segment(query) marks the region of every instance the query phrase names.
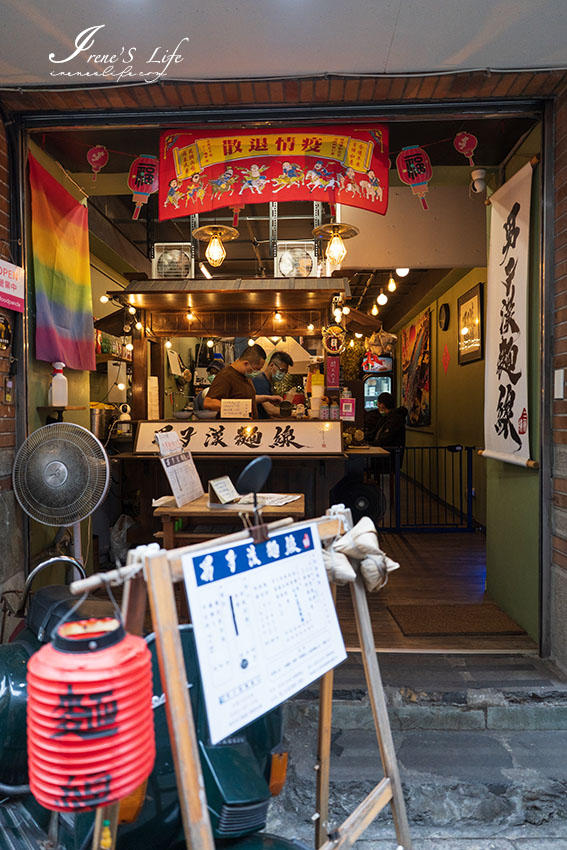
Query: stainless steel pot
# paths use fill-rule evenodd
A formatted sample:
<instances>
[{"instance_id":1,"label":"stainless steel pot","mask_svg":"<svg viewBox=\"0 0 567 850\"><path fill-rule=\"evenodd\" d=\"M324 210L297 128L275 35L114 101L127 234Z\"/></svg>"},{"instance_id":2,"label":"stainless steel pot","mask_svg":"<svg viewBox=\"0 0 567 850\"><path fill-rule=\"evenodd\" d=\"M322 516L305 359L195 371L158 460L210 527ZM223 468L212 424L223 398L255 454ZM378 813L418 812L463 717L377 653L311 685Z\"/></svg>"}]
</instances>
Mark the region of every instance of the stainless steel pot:
<instances>
[{"instance_id":1,"label":"stainless steel pot","mask_svg":"<svg viewBox=\"0 0 567 850\"><path fill-rule=\"evenodd\" d=\"M90 414L90 429L95 436L102 442L106 440L109 428L112 422L118 415L116 410L106 409L91 409Z\"/></svg>"}]
</instances>

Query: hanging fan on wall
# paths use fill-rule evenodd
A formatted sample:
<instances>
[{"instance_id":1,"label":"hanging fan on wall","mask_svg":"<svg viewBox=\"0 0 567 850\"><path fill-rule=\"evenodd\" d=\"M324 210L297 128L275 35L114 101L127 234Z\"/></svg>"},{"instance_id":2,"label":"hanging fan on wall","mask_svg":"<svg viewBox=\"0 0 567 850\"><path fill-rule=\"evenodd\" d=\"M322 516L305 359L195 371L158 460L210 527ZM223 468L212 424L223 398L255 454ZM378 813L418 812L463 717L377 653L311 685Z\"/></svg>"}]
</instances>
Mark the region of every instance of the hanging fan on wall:
<instances>
[{"instance_id":1,"label":"hanging fan on wall","mask_svg":"<svg viewBox=\"0 0 567 850\"><path fill-rule=\"evenodd\" d=\"M106 497L110 479L110 467L108 457L100 441L89 431L81 426L69 423L56 423L42 427L32 433L18 450L14 463L12 476L15 495L24 512L39 523L51 526L73 526L74 554L77 560L82 561L80 523L96 510Z\"/></svg>"}]
</instances>

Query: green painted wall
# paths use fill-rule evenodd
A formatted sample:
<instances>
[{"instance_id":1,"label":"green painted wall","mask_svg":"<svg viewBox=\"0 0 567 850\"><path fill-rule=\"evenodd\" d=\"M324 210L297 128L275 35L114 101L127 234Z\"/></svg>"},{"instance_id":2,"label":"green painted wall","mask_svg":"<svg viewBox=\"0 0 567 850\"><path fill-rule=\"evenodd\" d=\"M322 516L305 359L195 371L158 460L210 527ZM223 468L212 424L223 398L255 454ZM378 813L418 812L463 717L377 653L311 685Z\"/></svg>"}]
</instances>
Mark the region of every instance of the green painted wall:
<instances>
[{"instance_id":1,"label":"green painted wall","mask_svg":"<svg viewBox=\"0 0 567 850\"><path fill-rule=\"evenodd\" d=\"M487 508L490 519L487 528L487 593L538 642L539 636L540 585L539 538L540 516L539 471L487 459ZM532 188L529 299L529 374L530 455L532 459L539 460L540 431L540 314L539 293L540 271L540 242L541 170L539 165L535 170ZM524 143L510 164L505 176L507 180L536 153L541 152L541 130L537 127Z\"/></svg>"},{"instance_id":2,"label":"green painted wall","mask_svg":"<svg viewBox=\"0 0 567 850\"><path fill-rule=\"evenodd\" d=\"M423 428L407 428L407 446L433 446L457 444L478 447L484 446L483 425L484 395L484 359L459 366L457 344L457 299L478 283L486 281L486 269L474 269L468 271L456 270L446 275L429 297L428 303L421 303L414 312L403 320L403 327L425 309L431 310L431 358L430 387L431 425ZM473 517L478 524L486 525L486 464L475 452L473 456L473 485L475 492L473 503ZM438 323L439 306L444 303L449 304L450 320L448 330L440 331ZM445 347L449 358L446 371L443 362ZM401 382L398 374L398 398L401 394ZM402 358L398 356L398 367Z\"/></svg>"}]
</instances>

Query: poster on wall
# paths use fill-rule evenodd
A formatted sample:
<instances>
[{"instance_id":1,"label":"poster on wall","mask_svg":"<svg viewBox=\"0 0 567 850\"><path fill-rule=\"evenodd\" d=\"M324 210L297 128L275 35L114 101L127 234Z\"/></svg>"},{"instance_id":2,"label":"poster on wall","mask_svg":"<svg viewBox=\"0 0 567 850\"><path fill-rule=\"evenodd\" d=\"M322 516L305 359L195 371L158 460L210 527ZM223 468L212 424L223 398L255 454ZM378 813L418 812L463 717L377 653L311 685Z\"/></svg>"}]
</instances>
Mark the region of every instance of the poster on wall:
<instances>
[{"instance_id":1,"label":"poster on wall","mask_svg":"<svg viewBox=\"0 0 567 850\"><path fill-rule=\"evenodd\" d=\"M524 466L530 457L528 394L528 254L529 250L531 189L533 169L531 163L527 164L491 196L491 217L487 293L485 376L485 456Z\"/></svg>"},{"instance_id":2,"label":"poster on wall","mask_svg":"<svg viewBox=\"0 0 567 850\"><path fill-rule=\"evenodd\" d=\"M402 395L402 405L408 409L408 424L413 427L417 427L429 425L431 420L430 407L430 326L431 316L430 311L426 310L413 320L411 324L402 330L401 341Z\"/></svg>"},{"instance_id":3,"label":"poster on wall","mask_svg":"<svg viewBox=\"0 0 567 850\"><path fill-rule=\"evenodd\" d=\"M334 126L243 130L163 131L160 140L159 196L159 219L166 220L242 204L278 201L317 201L354 206L384 215L388 205L388 127L379 125L368 129Z\"/></svg>"}]
</instances>

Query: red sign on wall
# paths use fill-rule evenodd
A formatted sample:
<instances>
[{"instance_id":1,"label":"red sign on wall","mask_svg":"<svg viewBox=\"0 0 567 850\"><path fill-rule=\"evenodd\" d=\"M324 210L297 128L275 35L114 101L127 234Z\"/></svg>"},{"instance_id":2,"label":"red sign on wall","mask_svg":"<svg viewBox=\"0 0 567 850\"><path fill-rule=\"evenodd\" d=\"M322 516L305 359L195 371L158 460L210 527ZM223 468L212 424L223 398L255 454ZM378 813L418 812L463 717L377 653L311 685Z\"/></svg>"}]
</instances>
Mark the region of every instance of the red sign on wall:
<instances>
[{"instance_id":1,"label":"red sign on wall","mask_svg":"<svg viewBox=\"0 0 567 850\"><path fill-rule=\"evenodd\" d=\"M328 126L231 131L226 130L185 132L164 131L160 140L159 216L161 220L174 218L239 204L275 201L323 201L354 206L385 215L388 203L388 128L377 125L369 129L356 129L349 126Z\"/></svg>"}]
</instances>

